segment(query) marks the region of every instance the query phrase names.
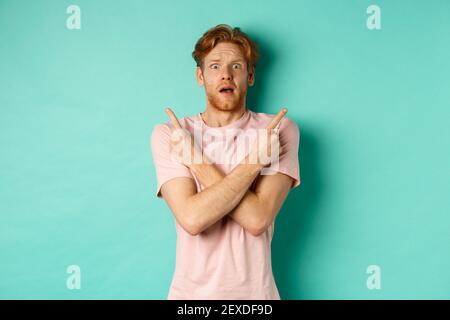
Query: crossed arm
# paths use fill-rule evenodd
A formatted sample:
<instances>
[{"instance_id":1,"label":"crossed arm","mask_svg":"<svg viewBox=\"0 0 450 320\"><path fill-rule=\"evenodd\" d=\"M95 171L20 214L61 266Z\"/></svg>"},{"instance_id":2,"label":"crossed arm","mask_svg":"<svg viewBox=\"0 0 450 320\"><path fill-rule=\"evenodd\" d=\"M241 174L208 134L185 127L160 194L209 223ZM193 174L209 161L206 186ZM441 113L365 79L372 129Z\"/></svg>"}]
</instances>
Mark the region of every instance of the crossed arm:
<instances>
[{"instance_id":1,"label":"crossed arm","mask_svg":"<svg viewBox=\"0 0 450 320\"><path fill-rule=\"evenodd\" d=\"M259 163L251 164L245 162L238 164L227 176L213 164L205 163L189 165L192 171L204 188L201 192L197 192L194 180L190 178L176 178L168 181L161 187L161 193L178 221L186 231L196 236L227 215L253 235L258 236L264 232L272 222L282 205L292 185L292 178L279 172L272 175L259 175L264 165ZM256 178L256 182L254 190L249 189ZM173 114L172 123L176 120ZM274 122L279 122L281 117Z\"/></svg>"}]
</instances>

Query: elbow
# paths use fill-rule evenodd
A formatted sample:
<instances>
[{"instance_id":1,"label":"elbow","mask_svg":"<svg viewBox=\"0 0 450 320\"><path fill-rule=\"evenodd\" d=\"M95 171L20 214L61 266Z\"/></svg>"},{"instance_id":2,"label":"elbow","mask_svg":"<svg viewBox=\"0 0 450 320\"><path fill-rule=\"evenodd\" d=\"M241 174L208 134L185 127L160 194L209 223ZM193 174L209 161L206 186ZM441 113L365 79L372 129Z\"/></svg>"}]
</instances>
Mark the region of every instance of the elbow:
<instances>
[{"instance_id":1,"label":"elbow","mask_svg":"<svg viewBox=\"0 0 450 320\"><path fill-rule=\"evenodd\" d=\"M190 215L185 215L185 217L182 222L183 223L180 223L184 230L190 234L190 235L195 236L199 235L203 230L203 229L200 223L199 219Z\"/></svg>"},{"instance_id":2,"label":"elbow","mask_svg":"<svg viewBox=\"0 0 450 320\"><path fill-rule=\"evenodd\" d=\"M268 228L257 228L253 227L248 229L249 233L253 235L254 237L258 237L264 233L267 229Z\"/></svg>"},{"instance_id":3,"label":"elbow","mask_svg":"<svg viewBox=\"0 0 450 320\"><path fill-rule=\"evenodd\" d=\"M252 222L247 229L247 231L251 234L256 237L260 236L266 232L274 220L275 213L274 215L272 211L265 211L259 210L258 214L254 220Z\"/></svg>"},{"instance_id":4,"label":"elbow","mask_svg":"<svg viewBox=\"0 0 450 320\"><path fill-rule=\"evenodd\" d=\"M181 224L184 230L188 233L193 236L196 236L200 234L202 230L201 229L197 223L191 219L187 219Z\"/></svg>"},{"instance_id":5,"label":"elbow","mask_svg":"<svg viewBox=\"0 0 450 320\"><path fill-rule=\"evenodd\" d=\"M186 231L192 236L196 236L200 234L200 232L195 229L187 229L185 228Z\"/></svg>"},{"instance_id":6,"label":"elbow","mask_svg":"<svg viewBox=\"0 0 450 320\"><path fill-rule=\"evenodd\" d=\"M258 221L255 221L252 225L247 228L247 231L252 235L256 237L260 236L260 235L264 234L268 227L268 224L262 219L258 219Z\"/></svg>"},{"instance_id":7,"label":"elbow","mask_svg":"<svg viewBox=\"0 0 450 320\"><path fill-rule=\"evenodd\" d=\"M193 227L190 225L186 223L183 223L182 226L183 228L189 235L194 236L198 235L198 231Z\"/></svg>"},{"instance_id":8,"label":"elbow","mask_svg":"<svg viewBox=\"0 0 450 320\"><path fill-rule=\"evenodd\" d=\"M195 226L190 226L188 230L188 232L191 236L195 236L199 235L202 231L200 228L194 225Z\"/></svg>"},{"instance_id":9,"label":"elbow","mask_svg":"<svg viewBox=\"0 0 450 320\"><path fill-rule=\"evenodd\" d=\"M181 226L184 231L193 236L199 235L201 233L202 229L198 215L193 214L194 211L190 209L190 207L186 203L181 206L176 208L172 208L172 212L174 215L179 226Z\"/></svg>"},{"instance_id":10,"label":"elbow","mask_svg":"<svg viewBox=\"0 0 450 320\"><path fill-rule=\"evenodd\" d=\"M175 214L179 219L178 220L183 229L192 236L196 236L199 235L209 227L208 221L209 220L205 219L206 213L202 208L195 207L190 205L189 203L185 203Z\"/></svg>"}]
</instances>

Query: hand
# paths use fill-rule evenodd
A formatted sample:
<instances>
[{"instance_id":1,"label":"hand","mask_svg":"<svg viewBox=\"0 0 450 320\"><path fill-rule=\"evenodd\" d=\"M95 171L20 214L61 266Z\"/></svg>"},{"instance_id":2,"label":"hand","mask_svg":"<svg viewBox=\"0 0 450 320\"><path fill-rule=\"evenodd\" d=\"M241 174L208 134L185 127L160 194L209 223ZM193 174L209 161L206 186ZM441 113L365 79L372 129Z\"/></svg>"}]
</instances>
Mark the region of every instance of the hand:
<instances>
[{"instance_id":1,"label":"hand","mask_svg":"<svg viewBox=\"0 0 450 320\"><path fill-rule=\"evenodd\" d=\"M260 135L258 131L258 138L255 142L250 152L243 160L240 164L246 164L248 163L260 165L262 168L268 165L272 162L274 157L279 156L280 152L280 146L278 134L278 131L275 129L282 119L287 112L287 108L282 108L278 113L272 120L266 128L265 137Z\"/></svg>"},{"instance_id":2,"label":"hand","mask_svg":"<svg viewBox=\"0 0 450 320\"><path fill-rule=\"evenodd\" d=\"M170 108L166 108L165 111L169 118L174 128L171 133L171 140L170 151L172 158L181 163L189 167L195 164L208 163L207 159L203 157L202 152L198 147L189 131L183 128L182 127L174 113Z\"/></svg>"}]
</instances>

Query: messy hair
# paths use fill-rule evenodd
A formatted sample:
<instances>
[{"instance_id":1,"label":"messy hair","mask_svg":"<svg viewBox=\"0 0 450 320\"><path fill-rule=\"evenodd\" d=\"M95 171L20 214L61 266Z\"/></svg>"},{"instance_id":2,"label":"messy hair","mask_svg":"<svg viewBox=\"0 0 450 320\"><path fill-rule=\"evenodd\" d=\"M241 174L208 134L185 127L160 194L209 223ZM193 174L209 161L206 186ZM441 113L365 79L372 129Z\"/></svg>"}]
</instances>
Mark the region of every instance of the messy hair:
<instances>
[{"instance_id":1,"label":"messy hair","mask_svg":"<svg viewBox=\"0 0 450 320\"><path fill-rule=\"evenodd\" d=\"M202 68L203 59L218 43L225 42L233 43L239 46L241 48L247 63L249 73L259 60L259 50L256 44L247 34L243 32L237 27L233 28L226 24L220 24L206 31L200 39L196 43L194 51L193 50L192 55L198 67Z\"/></svg>"}]
</instances>

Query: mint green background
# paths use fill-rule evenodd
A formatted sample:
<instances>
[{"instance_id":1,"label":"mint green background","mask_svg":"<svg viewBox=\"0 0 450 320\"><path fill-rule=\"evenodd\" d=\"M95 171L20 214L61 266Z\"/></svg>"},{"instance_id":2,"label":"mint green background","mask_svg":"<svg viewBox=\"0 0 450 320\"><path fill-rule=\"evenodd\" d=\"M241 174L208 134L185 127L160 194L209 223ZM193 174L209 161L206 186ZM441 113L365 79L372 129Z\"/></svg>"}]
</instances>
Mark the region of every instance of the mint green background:
<instances>
[{"instance_id":1,"label":"mint green background","mask_svg":"<svg viewBox=\"0 0 450 320\"><path fill-rule=\"evenodd\" d=\"M449 103L450 99L450 1L226 1L66 1L0 1L0 298L81 299L165 299L175 264L175 231L173 218L164 201L155 197L156 179L148 143L154 124L167 121L163 108L171 105L180 118L205 110L204 90L196 85L191 53L196 40L210 27L222 22L241 27L261 45L262 59L257 69L256 85L249 94L248 106L254 111L274 113L284 105L301 130L300 161L302 185L291 192L278 217L272 246L274 273L282 299L450 299ZM366 27L366 7L377 3L382 9L382 31L369 31ZM66 29L66 8L73 3L81 7L82 30ZM66 289L66 267L73 264L81 266L81 291ZM368 290L366 268L373 263L382 269L382 290Z\"/></svg>"}]
</instances>

